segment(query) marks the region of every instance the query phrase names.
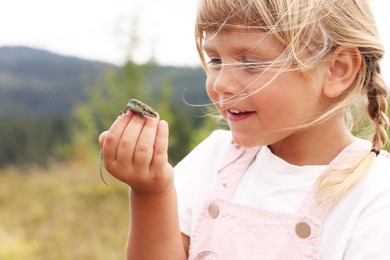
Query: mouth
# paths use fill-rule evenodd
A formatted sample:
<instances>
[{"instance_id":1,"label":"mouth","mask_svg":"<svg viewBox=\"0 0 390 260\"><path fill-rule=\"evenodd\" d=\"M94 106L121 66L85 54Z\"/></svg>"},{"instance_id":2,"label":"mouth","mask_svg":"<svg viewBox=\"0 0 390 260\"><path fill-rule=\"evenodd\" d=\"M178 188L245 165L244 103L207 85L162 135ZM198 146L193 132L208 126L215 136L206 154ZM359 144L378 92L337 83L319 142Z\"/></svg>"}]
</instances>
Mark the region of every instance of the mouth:
<instances>
[{"instance_id":1,"label":"mouth","mask_svg":"<svg viewBox=\"0 0 390 260\"><path fill-rule=\"evenodd\" d=\"M255 113L254 111L245 111L233 109L229 109L228 111L227 109L227 116L229 120L233 121L237 121L242 120L247 118Z\"/></svg>"}]
</instances>

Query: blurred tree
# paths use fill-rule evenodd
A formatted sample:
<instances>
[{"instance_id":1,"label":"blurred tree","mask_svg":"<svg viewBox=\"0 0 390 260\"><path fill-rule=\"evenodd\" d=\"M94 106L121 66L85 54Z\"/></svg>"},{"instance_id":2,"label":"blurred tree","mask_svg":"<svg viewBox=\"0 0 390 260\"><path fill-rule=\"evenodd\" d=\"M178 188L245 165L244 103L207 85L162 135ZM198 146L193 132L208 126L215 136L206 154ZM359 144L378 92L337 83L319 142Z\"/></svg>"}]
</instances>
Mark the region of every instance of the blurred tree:
<instances>
[{"instance_id":1,"label":"blurred tree","mask_svg":"<svg viewBox=\"0 0 390 260\"><path fill-rule=\"evenodd\" d=\"M109 72L103 80L96 86L90 89L88 94L89 98L87 102L77 105L74 111L75 121L73 125L73 141L72 145L75 150L75 155L80 159L86 159L91 156L95 157L98 150L98 146L97 142L98 136L103 130L107 130L118 114L124 107L130 98L136 98L147 101L147 89L145 84L143 67L132 62L128 61L123 67L118 70Z\"/></svg>"},{"instance_id":2,"label":"blurred tree","mask_svg":"<svg viewBox=\"0 0 390 260\"><path fill-rule=\"evenodd\" d=\"M191 138L193 134L194 125L194 121L192 117L184 110L174 103L173 98L173 88L171 82L165 82L161 84L160 91L160 97L157 102L156 109L159 113L162 119L166 120L169 124L170 133L169 138L169 151L168 149L170 163L175 164L180 160L190 151L191 147Z\"/></svg>"}]
</instances>

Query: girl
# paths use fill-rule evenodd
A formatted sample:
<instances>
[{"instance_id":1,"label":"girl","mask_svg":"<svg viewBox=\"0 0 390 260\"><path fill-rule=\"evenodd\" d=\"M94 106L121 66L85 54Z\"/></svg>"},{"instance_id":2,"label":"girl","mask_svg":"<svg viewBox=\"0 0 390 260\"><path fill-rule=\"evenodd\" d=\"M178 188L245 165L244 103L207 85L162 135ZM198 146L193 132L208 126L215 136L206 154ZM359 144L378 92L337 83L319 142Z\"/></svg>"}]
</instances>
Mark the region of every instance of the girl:
<instances>
[{"instance_id":1,"label":"girl","mask_svg":"<svg viewBox=\"0 0 390 260\"><path fill-rule=\"evenodd\" d=\"M386 87L381 77L379 62L383 55L383 48L379 41L372 14L366 0L201 0L196 23L196 37L197 47L207 75L206 89L209 97L229 126L230 131L215 131L175 167L175 182L172 168L167 161L168 126L165 121L150 117L145 120L131 112L117 119L108 132L104 132L99 139L104 152L104 165L112 175L130 186L131 225L128 242L128 259L299 259L390 259L390 160L382 149L387 141L386 129L389 122L387 116ZM374 128L371 142L354 137L349 129L350 108L353 104L363 99Z\"/></svg>"}]
</instances>

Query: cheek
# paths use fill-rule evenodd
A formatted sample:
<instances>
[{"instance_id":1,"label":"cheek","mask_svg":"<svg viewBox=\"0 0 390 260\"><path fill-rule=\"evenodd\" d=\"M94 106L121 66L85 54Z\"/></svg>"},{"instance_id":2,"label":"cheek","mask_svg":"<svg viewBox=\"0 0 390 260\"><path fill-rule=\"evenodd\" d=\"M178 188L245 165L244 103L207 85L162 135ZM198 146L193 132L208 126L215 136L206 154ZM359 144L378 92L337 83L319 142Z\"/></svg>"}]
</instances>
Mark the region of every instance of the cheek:
<instances>
[{"instance_id":1,"label":"cheek","mask_svg":"<svg viewBox=\"0 0 390 260\"><path fill-rule=\"evenodd\" d=\"M301 85L287 84L274 86L270 86L270 88L266 88L260 95L262 95L256 101L257 104L261 104L261 107L258 108L263 119L271 124L278 124L284 127L293 127L297 125L301 125L306 123L313 118L313 117L318 111L316 98L317 98L311 87L303 84Z\"/></svg>"}]
</instances>

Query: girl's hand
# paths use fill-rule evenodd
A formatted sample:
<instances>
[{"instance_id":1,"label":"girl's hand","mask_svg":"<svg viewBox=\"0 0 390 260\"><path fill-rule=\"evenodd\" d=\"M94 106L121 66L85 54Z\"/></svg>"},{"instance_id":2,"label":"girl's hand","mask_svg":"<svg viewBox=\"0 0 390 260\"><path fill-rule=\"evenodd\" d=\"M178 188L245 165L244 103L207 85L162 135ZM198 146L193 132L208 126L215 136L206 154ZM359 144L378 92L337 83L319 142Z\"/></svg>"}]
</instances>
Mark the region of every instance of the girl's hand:
<instances>
[{"instance_id":1,"label":"girl's hand","mask_svg":"<svg viewBox=\"0 0 390 260\"><path fill-rule=\"evenodd\" d=\"M168 138L169 134L167 121L159 121L159 116L156 118L147 117L143 119L138 115L131 111L127 111L126 114L119 116L108 131L102 133L99 138L99 143L103 150L103 155L104 165L108 172L119 180L131 186L133 192L140 194L147 194L151 195L161 193L173 187L173 169L168 160Z\"/></svg>"}]
</instances>

